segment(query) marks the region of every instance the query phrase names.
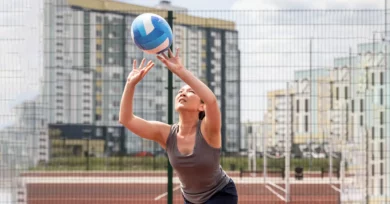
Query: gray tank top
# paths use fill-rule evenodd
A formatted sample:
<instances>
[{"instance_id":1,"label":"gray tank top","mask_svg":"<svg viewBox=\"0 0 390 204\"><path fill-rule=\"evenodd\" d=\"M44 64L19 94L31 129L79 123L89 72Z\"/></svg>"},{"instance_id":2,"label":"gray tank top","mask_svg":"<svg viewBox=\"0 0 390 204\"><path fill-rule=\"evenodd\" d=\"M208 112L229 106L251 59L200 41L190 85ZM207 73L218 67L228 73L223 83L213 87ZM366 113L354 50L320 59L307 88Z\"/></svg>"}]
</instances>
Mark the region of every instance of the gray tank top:
<instances>
[{"instance_id":1,"label":"gray tank top","mask_svg":"<svg viewBox=\"0 0 390 204\"><path fill-rule=\"evenodd\" d=\"M210 146L204 139L200 129L201 119L198 123L194 149L192 154L186 155L182 155L177 148L177 135L179 128L178 124L172 125L166 144L166 148L169 160L179 179L181 184L181 190L185 198L192 203L204 203L215 193L223 188L229 182L230 178L221 167L220 162L220 149L215 148Z\"/></svg>"}]
</instances>

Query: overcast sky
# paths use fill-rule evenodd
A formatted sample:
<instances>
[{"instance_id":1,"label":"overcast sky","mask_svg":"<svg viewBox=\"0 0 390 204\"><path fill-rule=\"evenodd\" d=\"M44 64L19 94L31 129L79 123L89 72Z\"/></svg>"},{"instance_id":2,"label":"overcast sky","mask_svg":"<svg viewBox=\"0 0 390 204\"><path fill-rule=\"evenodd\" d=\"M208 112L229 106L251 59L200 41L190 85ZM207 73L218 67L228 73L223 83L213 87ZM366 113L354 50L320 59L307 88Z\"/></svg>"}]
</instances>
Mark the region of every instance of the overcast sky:
<instances>
[{"instance_id":1,"label":"overcast sky","mask_svg":"<svg viewBox=\"0 0 390 204\"><path fill-rule=\"evenodd\" d=\"M368 19L360 19L362 13L348 13L343 16L339 13L327 13L311 14L288 12L259 12L255 10L282 9L384 9L384 0L262 0L200 0L194 1L184 0L173 0L172 4L194 10L214 10L191 12L191 14L221 18L235 21L239 34L239 44L242 55L241 63L242 89L242 96L243 121L250 120L260 120L266 103L265 96L266 92L270 90L285 87L285 81L291 80L295 69L301 69L307 65L308 39L312 37L334 37L343 36L351 40L313 42L314 49L318 51L341 52L347 52L349 47L368 40L361 37L370 36L373 29L379 29L375 27L366 27L314 26L295 27L283 26L270 26L266 24L278 25L284 20L288 23L295 21L312 25L316 22L331 22L340 23L342 19L351 19L350 21L342 20L342 22L353 23L353 19L363 21ZM13 0L11 1L1 1L0 8L0 127L13 120L8 109L11 105L32 97L38 92L39 78L42 72L42 20L42 0ZM125 2L147 6L153 6L158 4L159 0L120 0ZM317 60L318 65L331 65L334 55L329 55ZM305 56L272 54L286 51L295 52L303 52ZM278 69L273 69L268 67L289 65L289 67ZM303 40L296 39L300 37L306 38ZM226 12L229 10L237 10L234 12ZM284 38L295 40L280 40ZM239 10L252 10L244 12ZM374 19L379 17L373 15ZM353 42L351 38L356 38Z\"/></svg>"}]
</instances>

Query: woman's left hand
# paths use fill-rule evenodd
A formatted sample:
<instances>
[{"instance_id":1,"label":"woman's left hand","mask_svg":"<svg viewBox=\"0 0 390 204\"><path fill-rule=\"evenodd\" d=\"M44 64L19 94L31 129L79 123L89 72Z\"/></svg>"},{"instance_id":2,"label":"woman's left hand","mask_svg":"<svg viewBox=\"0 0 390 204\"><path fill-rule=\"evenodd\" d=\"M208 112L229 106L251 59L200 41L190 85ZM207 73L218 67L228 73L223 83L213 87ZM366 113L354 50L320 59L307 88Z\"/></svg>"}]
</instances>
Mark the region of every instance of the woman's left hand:
<instances>
[{"instance_id":1,"label":"woman's left hand","mask_svg":"<svg viewBox=\"0 0 390 204\"><path fill-rule=\"evenodd\" d=\"M176 51L176 55L173 55L173 54L170 48L168 51L170 56L170 58L168 57L163 53L162 54L157 56L158 59L172 72L177 75L179 75L186 70L182 64L179 55L179 48L177 48Z\"/></svg>"}]
</instances>

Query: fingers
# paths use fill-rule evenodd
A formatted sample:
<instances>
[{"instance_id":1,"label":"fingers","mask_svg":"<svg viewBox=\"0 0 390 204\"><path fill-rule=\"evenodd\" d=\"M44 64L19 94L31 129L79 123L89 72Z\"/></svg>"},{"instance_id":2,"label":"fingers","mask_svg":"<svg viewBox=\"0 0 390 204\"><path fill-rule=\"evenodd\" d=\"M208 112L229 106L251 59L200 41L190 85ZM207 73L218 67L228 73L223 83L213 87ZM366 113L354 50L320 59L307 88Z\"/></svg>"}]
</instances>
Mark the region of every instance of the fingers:
<instances>
[{"instance_id":1,"label":"fingers","mask_svg":"<svg viewBox=\"0 0 390 204\"><path fill-rule=\"evenodd\" d=\"M145 61L145 59L144 57L140 64L139 69L142 69L144 65Z\"/></svg>"},{"instance_id":2,"label":"fingers","mask_svg":"<svg viewBox=\"0 0 390 204\"><path fill-rule=\"evenodd\" d=\"M157 57L162 63L163 61L164 65L167 59L166 58L166 56L162 56L158 55ZM165 55L164 53L163 55Z\"/></svg>"},{"instance_id":3,"label":"fingers","mask_svg":"<svg viewBox=\"0 0 390 204\"><path fill-rule=\"evenodd\" d=\"M161 55L162 55L164 59L169 59L168 56L167 57L165 53L161 53Z\"/></svg>"},{"instance_id":4,"label":"fingers","mask_svg":"<svg viewBox=\"0 0 390 204\"><path fill-rule=\"evenodd\" d=\"M136 67L137 61L135 60L133 60L133 70L137 68Z\"/></svg>"},{"instance_id":5,"label":"fingers","mask_svg":"<svg viewBox=\"0 0 390 204\"><path fill-rule=\"evenodd\" d=\"M179 54L180 48L176 48L176 53L175 57L179 57Z\"/></svg>"},{"instance_id":6,"label":"fingers","mask_svg":"<svg viewBox=\"0 0 390 204\"><path fill-rule=\"evenodd\" d=\"M151 61L150 60L147 66L146 66L144 70L145 70L143 74L144 77L154 66L154 63Z\"/></svg>"},{"instance_id":7,"label":"fingers","mask_svg":"<svg viewBox=\"0 0 390 204\"><path fill-rule=\"evenodd\" d=\"M168 49L168 51L169 57L173 57L174 56L171 50L172 49Z\"/></svg>"}]
</instances>

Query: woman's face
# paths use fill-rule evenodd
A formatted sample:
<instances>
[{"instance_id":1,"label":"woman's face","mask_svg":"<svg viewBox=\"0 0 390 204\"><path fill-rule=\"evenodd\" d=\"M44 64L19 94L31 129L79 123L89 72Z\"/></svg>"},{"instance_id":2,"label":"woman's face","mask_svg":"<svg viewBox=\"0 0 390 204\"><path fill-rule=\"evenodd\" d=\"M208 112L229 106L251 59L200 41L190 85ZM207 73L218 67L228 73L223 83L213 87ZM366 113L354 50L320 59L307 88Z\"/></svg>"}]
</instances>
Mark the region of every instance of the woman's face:
<instances>
[{"instance_id":1,"label":"woman's face","mask_svg":"<svg viewBox=\"0 0 390 204\"><path fill-rule=\"evenodd\" d=\"M175 107L176 111L180 112L181 111L189 111L198 112L203 111L203 103L202 103L200 98L189 85L184 85L178 92L175 99Z\"/></svg>"}]
</instances>

